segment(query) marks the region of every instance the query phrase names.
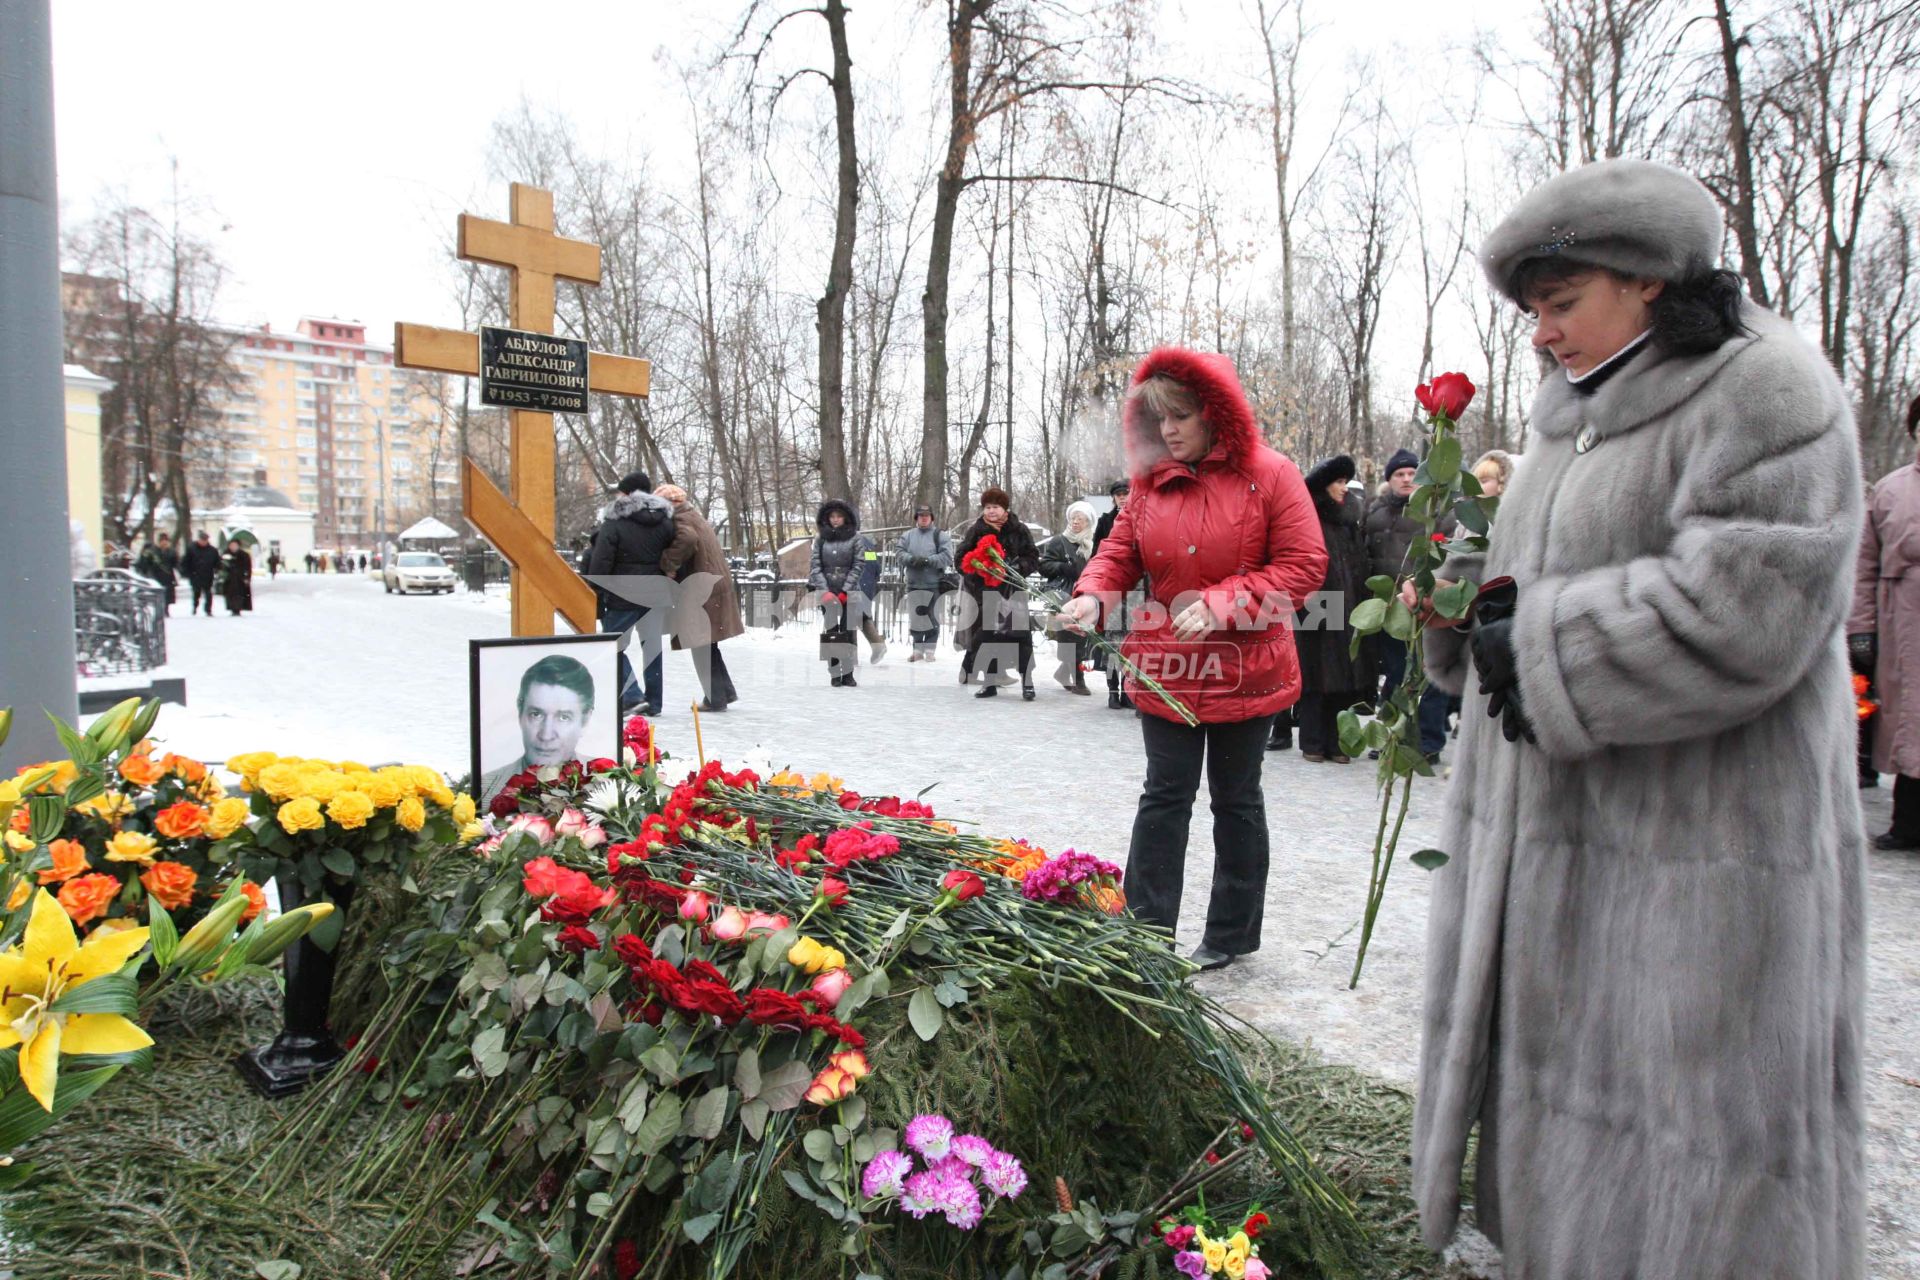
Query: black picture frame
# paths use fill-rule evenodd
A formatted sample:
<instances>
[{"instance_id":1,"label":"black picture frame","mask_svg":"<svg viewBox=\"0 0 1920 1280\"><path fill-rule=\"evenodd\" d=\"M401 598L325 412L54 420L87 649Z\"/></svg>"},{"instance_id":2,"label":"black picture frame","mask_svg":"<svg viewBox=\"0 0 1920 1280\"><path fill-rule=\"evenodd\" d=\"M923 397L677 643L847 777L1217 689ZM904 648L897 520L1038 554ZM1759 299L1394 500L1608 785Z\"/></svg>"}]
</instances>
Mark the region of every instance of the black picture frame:
<instances>
[{"instance_id":1,"label":"black picture frame","mask_svg":"<svg viewBox=\"0 0 1920 1280\"><path fill-rule=\"evenodd\" d=\"M519 681L531 665L554 653L572 657L586 668L594 683L594 711L575 751L577 758L621 758L621 718L619 714L619 636L613 633L570 636L495 638L469 640L469 711L471 792L483 811L493 796L484 793L484 733L490 710L489 695L499 697L504 683L509 700L517 698ZM521 656L504 666L509 677L503 682L498 665L513 653Z\"/></svg>"}]
</instances>

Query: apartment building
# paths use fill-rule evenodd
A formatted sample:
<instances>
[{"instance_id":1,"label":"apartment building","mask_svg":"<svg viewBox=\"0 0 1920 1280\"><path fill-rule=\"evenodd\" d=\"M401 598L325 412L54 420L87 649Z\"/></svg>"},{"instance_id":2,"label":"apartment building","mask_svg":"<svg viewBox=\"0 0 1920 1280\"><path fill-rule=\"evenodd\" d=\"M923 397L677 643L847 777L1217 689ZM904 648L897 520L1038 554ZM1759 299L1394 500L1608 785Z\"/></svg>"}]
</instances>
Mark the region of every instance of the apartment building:
<instances>
[{"instance_id":1,"label":"apartment building","mask_svg":"<svg viewBox=\"0 0 1920 1280\"><path fill-rule=\"evenodd\" d=\"M319 549L375 550L381 539L424 515L446 511L458 501L458 433L444 418L439 376L396 368L391 347L368 342L363 323L307 316L292 333L275 332L271 326L227 331L237 339L231 355L240 377L238 389L222 403L224 446L220 460L230 493L257 483L263 471L267 486L281 490L314 515L314 542Z\"/></svg>"}]
</instances>

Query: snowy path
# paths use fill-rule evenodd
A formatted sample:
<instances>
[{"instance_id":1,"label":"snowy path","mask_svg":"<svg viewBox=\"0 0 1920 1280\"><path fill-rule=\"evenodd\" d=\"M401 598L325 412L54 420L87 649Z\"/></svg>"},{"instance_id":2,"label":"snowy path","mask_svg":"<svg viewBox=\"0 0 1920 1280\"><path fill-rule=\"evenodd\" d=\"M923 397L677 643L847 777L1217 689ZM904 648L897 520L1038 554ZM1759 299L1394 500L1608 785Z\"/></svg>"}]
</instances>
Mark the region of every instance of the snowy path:
<instances>
[{"instance_id":1,"label":"snowy path","mask_svg":"<svg viewBox=\"0 0 1920 1280\"><path fill-rule=\"evenodd\" d=\"M981 703L957 684L958 657L948 646L931 665L909 664L898 645L879 668L861 665L857 690L830 689L811 633L790 628L729 641L725 655L743 699L725 715L701 717L708 756L832 770L866 794L926 795L938 812L976 819L987 834L1020 836L1053 851L1071 846L1123 862L1144 764L1134 716L1106 710L1104 696L1073 697L1046 678L1052 656L1042 643L1040 698L1030 705L1007 695ZM159 725L171 748L215 760L248 749L434 764L456 777L467 771L467 640L508 633L505 590L484 597L387 597L373 578L322 576L256 580L257 613L239 619L174 617L169 632L171 667L188 678L188 709L168 708ZM1309 765L1292 752L1269 754L1266 783L1273 856L1262 952L1203 982L1262 1030L1315 1044L1330 1058L1406 1084L1415 1073L1427 877L1409 864L1397 865L1359 990L1347 990L1377 803L1370 766ZM1920 857L1875 854L1870 869L1872 940L1868 1078L1873 1276L1920 1279L1920 1084L1920 941ZM681 760L695 756L689 705L699 694L689 659L669 654L661 743ZM1181 941L1196 942L1212 861L1209 818L1196 804ZM1420 781L1400 847L1407 852L1435 843L1442 782ZM1870 833L1887 828L1888 791L1865 792Z\"/></svg>"}]
</instances>

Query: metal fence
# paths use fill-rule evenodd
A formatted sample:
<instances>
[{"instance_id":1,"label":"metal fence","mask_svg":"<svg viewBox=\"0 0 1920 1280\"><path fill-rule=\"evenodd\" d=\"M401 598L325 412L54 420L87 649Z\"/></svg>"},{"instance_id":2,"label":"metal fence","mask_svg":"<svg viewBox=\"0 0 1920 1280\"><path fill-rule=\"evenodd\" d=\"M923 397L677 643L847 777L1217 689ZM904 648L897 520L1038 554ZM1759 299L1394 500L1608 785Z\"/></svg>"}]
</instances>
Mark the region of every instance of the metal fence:
<instances>
[{"instance_id":1,"label":"metal fence","mask_svg":"<svg viewBox=\"0 0 1920 1280\"><path fill-rule=\"evenodd\" d=\"M824 625L819 595L803 579L777 581L735 581L748 627L776 628L789 625L816 632ZM903 642L908 638L910 608L907 589L901 580L881 580L870 616L889 640ZM943 595L935 606L944 636L951 637L958 592Z\"/></svg>"},{"instance_id":2,"label":"metal fence","mask_svg":"<svg viewBox=\"0 0 1920 1280\"><path fill-rule=\"evenodd\" d=\"M105 571L97 576L74 581L75 613L75 646L78 675L95 676L153 670L166 664L165 591L161 586L129 573Z\"/></svg>"}]
</instances>

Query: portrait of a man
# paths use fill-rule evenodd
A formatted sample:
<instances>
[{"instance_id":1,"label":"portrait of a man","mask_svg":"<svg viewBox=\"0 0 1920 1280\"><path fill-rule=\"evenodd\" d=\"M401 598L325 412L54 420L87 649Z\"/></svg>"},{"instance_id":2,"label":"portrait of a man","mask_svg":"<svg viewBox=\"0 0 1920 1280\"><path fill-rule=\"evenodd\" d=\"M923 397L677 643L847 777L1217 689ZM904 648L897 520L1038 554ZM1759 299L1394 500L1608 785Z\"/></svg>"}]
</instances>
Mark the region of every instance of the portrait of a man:
<instances>
[{"instance_id":1,"label":"portrait of a man","mask_svg":"<svg viewBox=\"0 0 1920 1280\"><path fill-rule=\"evenodd\" d=\"M617 647L616 637L587 636L532 642L473 642L475 798L483 807L518 773L618 754L618 717L613 713Z\"/></svg>"}]
</instances>

